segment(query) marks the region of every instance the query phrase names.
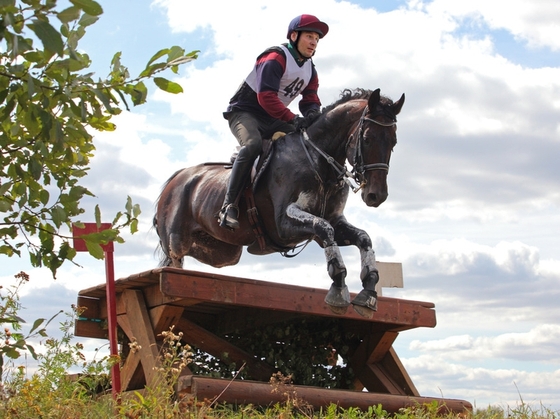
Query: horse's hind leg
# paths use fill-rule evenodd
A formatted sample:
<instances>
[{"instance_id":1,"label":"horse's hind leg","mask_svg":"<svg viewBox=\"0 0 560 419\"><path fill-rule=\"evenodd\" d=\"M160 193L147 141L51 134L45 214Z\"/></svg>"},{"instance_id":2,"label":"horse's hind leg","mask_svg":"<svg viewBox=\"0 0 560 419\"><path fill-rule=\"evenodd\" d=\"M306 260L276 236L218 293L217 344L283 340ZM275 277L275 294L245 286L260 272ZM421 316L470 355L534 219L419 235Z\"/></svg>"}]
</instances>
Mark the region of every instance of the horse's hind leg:
<instances>
[{"instance_id":1,"label":"horse's hind leg","mask_svg":"<svg viewBox=\"0 0 560 419\"><path fill-rule=\"evenodd\" d=\"M183 256L187 253L189 245L185 243L183 237L177 233L169 233L169 248L167 249L167 253L171 262L169 266L177 268L183 268Z\"/></svg>"}]
</instances>

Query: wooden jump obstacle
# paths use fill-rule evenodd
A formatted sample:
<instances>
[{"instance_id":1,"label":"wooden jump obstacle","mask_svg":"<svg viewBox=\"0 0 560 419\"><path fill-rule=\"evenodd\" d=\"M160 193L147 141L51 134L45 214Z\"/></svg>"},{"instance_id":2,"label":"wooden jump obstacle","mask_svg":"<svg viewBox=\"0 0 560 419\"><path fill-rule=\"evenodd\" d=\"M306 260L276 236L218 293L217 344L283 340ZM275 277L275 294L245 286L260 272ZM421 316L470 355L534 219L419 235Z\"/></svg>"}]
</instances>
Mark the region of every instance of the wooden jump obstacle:
<instances>
[{"instance_id":1,"label":"wooden jump obstacle","mask_svg":"<svg viewBox=\"0 0 560 419\"><path fill-rule=\"evenodd\" d=\"M227 363L235 362L238 367L244 364L251 372L251 380L228 380L195 375L187 368L178 383L177 393L191 397L212 399L220 394L219 402L242 404L267 405L285 401L284 395L273 392L269 380L276 371L274 367L221 337L234 330L252 333L251 329L303 319L310 322L328 318L341 323L359 336L360 343L347 361L355 375L353 390L342 390L296 385L290 386L297 396L316 408L334 403L344 408L358 407L366 411L369 406L380 404L389 412L396 412L401 408L437 401L446 411L461 412L472 409L472 404L462 400L427 397L421 397L392 346L400 332L419 327L434 327L436 323L434 304L380 296L377 310L371 320L361 317L350 308L345 315L334 315L323 301L327 290L219 275L166 267L128 276L115 282L118 330L129 341L136 341L144 349L128 353L121 370L122 391L141 389L156 383L157 373L154 369L157 365L161 338L157 335L174 325L174 332L183 332L183 341ZM105 284L79 291L77 305L86 309L74 327L76 336L107 339L107 305Z\"/></svg>"}]
</instances>

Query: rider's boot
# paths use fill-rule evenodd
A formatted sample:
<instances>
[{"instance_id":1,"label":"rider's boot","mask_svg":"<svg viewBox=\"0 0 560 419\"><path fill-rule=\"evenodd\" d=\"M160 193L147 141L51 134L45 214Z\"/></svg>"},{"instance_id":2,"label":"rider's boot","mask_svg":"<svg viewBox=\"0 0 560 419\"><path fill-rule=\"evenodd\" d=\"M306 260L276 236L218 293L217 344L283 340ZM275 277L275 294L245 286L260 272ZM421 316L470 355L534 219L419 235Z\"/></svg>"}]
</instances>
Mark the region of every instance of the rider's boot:
<instances>
[{"instance_id":1,"label":"rider's boot","mask_svg":"<svg viewBox=\"0 0 560 419\"><path fill-rule=\"evenodd\" d=\"M253 159L249 154L247 147L241 147L233 164L224 201L218 216L218 221L221 227L231 229L235 229L239 228L239 223L238 218L239 214L239 210L236 204L238 200L241 191L250 172L253 163Z\"/></svg>"}]
</instances>

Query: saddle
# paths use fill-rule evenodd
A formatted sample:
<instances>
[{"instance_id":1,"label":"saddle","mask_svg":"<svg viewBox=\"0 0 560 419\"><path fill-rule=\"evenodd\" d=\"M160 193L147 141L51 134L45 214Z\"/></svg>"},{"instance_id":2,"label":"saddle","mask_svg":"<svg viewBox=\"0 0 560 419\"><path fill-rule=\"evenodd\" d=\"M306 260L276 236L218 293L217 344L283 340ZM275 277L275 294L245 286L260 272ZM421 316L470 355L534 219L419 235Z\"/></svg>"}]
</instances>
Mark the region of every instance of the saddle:
<instances>
[{"instance_id":1,"label":"saddle","mask_svg":"<svg viewBox=\"0 0 560 419\"><path fill-rule=\"evenodd\" d=\"M251 172L250 180L244 188L243 192L246 202L248 219L257 240L247 247L247 251L252 254L256 254L260 255L269 253L290 251L293 248L287 248L274 244L266 234L262 220L255 205L254 194L257 184L268 165L274 153L274 142L288 134L281 132L276 132L271 139L263 139L262 151L259 157L256 159ZM236 152L231 157L231 162L235 162Z\"/></svg>"}]
</instances>

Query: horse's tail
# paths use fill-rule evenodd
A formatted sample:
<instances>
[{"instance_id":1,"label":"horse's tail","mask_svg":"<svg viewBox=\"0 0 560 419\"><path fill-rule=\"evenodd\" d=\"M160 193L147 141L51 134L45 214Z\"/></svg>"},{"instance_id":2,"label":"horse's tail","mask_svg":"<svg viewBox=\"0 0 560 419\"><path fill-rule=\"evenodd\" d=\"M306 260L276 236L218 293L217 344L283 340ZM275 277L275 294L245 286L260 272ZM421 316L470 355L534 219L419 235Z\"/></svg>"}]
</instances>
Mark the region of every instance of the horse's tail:
<instances>
[{"instance_id":1,"label":"horse's tail","mask_svg":"<svg viewBox=\"0 0 560 419\"><path fill-rule=\"evenodd\" d=\"M155 203L154 216L152 225L156 232L159 238L158 244L155 251L159 259L158 267L164 267L172 265L172 260L169 256L162 244L161 232L158 225L158 212L157 210L159 202L168 185L183 169L179 169L165 182L161 189L160 195L158 197Z\"/></svg>"}]
</instances>

